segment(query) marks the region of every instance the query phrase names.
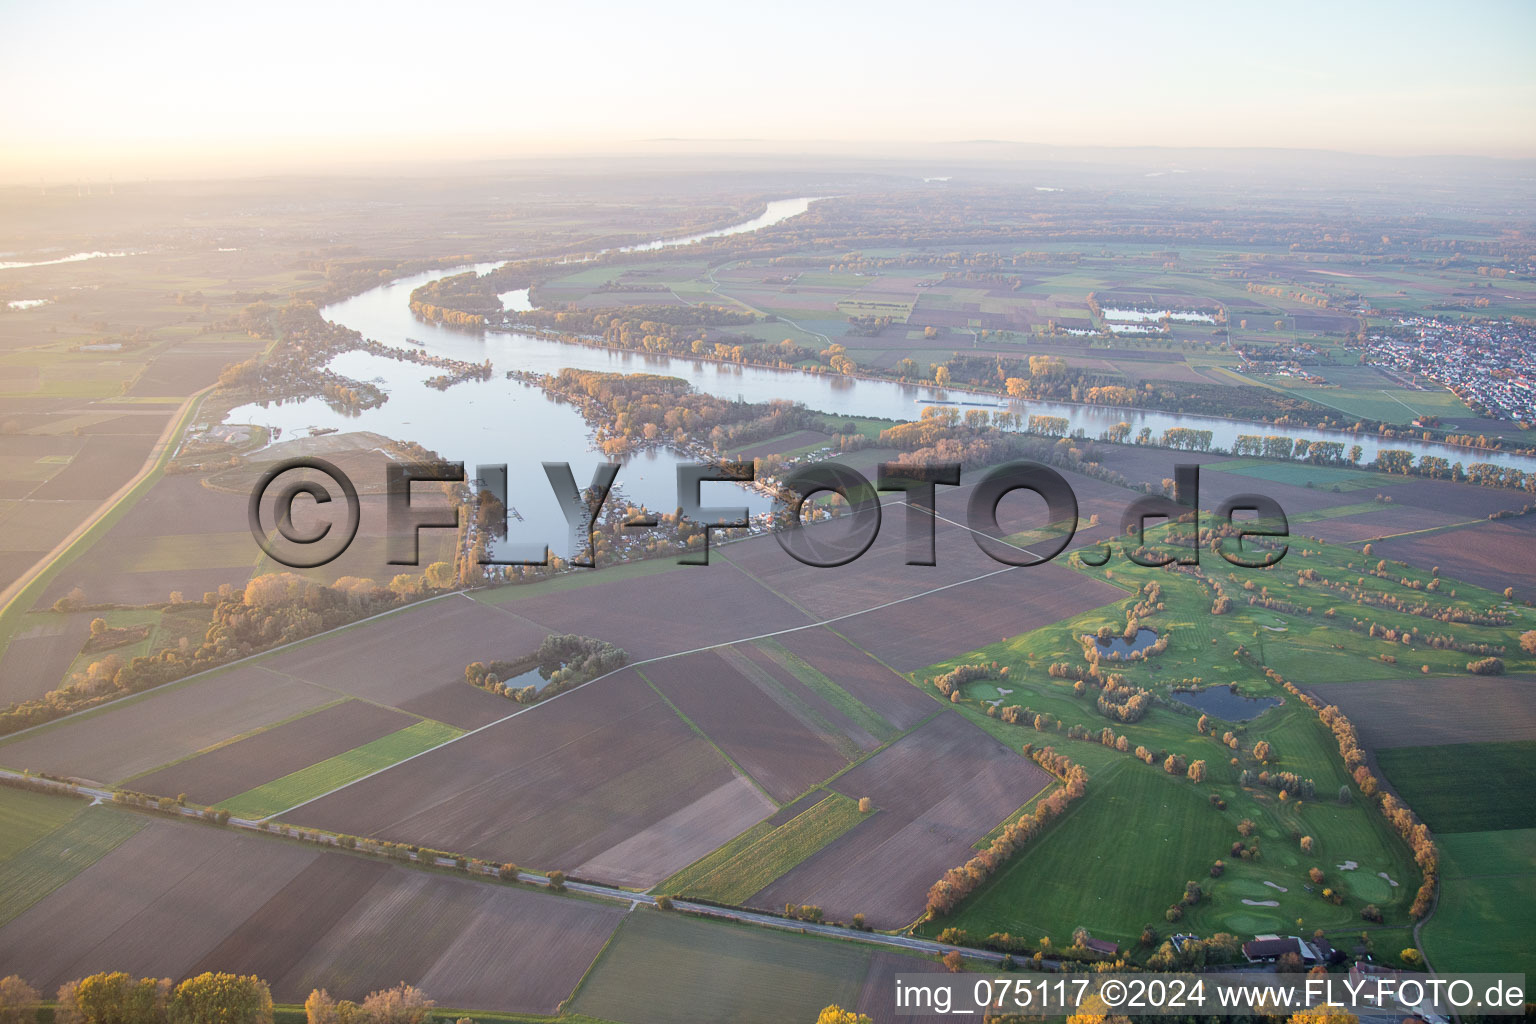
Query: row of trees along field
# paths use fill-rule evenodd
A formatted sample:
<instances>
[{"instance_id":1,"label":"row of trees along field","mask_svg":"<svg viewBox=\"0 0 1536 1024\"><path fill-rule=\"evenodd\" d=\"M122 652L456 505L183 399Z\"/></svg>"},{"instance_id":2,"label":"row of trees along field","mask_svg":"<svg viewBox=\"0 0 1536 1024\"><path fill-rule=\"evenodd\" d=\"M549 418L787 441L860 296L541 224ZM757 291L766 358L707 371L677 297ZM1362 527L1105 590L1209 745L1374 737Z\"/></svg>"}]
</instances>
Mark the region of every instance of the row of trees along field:
<instances>
[{"instance_id":1,"label":"row of trees along field","mask_svg":"<svg viewBox=\"0 0 1536 1024\"><path fill-rule=\"evenodd\" d=\"M929 889L926 905L927 914L936 917L949 913L975 891L1021 848L1041 834L1048 825L1086 792L1087 772L1050 746L1037 749L1027 743L1023 751L1061 783L1060 788L1036 802L1034 808L1003 828L985 849L961 866L949 870Z\"/></svg>"},{"instance_id":2,"label":"row of trees along field","mask_svg":"<svg viewBox=\"0 0 1536 1024\"><path fill-rule=\"evenodd\" d=\"M101 972L65 983L57 990L51 1017L53 1024L273 1024L274 1006L268 983L258 977L208 971L175 984L169 978L134 978L125 972ZM308 1024L432 1024L435 1003L419 989L403 982L397 986L372 992L359 1003L333 999L325 989L313 990L304 1005ZM0 979L0 1024L42 1024L46 1011L41 993L16 974ZM470 1018L457 1018L457 1024L474 1024Z\"/></svg>"},{"instance_id":3,"label":"row of trees along field","mask_svg":"<svg viewBox=\"0 0 1536 1024\"><path fill-rule=\"evenodd\" d=\"M212 609L206 634L200 643L187 641L126 660L110 651L43 697L13 704L0 711L0 736L201 671L283 644L304 638L397 607L430 593L458 585L450 563L438 562L419 574L399 574L387 584L363 577L343 577L326 586L288 571L258 576L241 588L228 583L203 595L203 603ZM86 595L77 588L55 605L58 611L90 610ZM173 594L167 609L186 605L180 594Z\"/></svg>"}]
</instances>

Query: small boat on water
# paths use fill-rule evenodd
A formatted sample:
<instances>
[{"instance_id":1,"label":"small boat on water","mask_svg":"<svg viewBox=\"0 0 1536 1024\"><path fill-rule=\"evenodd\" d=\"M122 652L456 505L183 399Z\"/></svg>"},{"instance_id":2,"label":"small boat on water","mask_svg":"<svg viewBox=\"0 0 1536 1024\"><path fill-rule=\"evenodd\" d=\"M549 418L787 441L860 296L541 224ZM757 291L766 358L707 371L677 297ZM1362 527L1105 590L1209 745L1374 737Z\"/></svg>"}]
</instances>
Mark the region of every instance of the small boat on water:
<instances>
[{"instance_id":1,"label":"small boat on water","mask_svg":"<svg viewBox=\"0 0 1536 1024\"><path fill-rule=\"evenodd\" d=\"M925 398L915 399L915 404L922 405L963 406L1002 409L1007 407L1001 403L982 401L952 400L940 400Z\"/></svg>"}]
</instances>

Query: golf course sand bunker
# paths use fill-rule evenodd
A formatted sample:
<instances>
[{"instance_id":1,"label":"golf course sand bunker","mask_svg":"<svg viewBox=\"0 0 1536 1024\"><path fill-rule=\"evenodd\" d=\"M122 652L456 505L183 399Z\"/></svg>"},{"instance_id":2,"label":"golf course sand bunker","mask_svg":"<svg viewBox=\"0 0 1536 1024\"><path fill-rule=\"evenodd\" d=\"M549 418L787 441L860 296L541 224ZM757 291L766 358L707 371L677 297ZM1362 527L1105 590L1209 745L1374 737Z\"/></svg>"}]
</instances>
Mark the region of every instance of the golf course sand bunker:
<instances>
[{"instance_id":1,"label":"golf course sand bunker","mask_svg":"<svg viewBox=\"0 0 1536 1024\"><path fill-rule=\"evenodd\" d=\"M1377 876L1387 881L1390 886L1394 888L1398 887L1399 883L1391 878L1386 872L1378 872Z\"/></svg>"},{"instance_id":2,"label":"golf course sand bunker","mask_svg":"<svg viewBox=\"0 0 1536 1024\"><path fill-rule=\"evenodd\" d=\"M1280 902L1274 900L1255 900L1244 898L1241 902L1247 906L1278 907Z\"/></svg>"},{"instance_id":3,"label":"golf course sand bunker","mask_svg":"<svg viewBox=\"0 0 1536 1024\"><path fill-rule=\"evenodd\" d=\"M1263 884L1276 890L1283 893L1288 892L1288 888L1268 880L1264 880Z\"/></svg>"},{"instance_id":4,"label":"golf course sand bunker","mask_svg":"<svg viewBox=\"0 0 1536 1024\"><path fill-rule=\"evenodd\" d=\"M1351 860L1346 860L1346 861L1337 865L1338 869L1344 871L1353 871L1359 867L1358 862Z\"/></svg>"}]
</instances>

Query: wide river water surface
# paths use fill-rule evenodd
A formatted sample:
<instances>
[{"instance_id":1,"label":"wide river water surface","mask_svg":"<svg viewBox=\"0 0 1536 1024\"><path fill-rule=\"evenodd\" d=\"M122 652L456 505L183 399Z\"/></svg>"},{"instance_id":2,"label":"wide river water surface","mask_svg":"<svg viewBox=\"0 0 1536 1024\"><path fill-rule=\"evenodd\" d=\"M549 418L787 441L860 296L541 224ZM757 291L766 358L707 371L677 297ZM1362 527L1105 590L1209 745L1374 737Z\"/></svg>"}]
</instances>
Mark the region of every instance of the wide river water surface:
<instances>
[{"instance_id":1,"label":"wide river water surface","mask_svg":"<svg viewBox=\"0 0 1536 1024\"><path fill-rule=\"evenodd\" d=\"M335 357L329 368L348 377L377 382L390 396L384 406L356 413L337 412L320 399L248 404L232 410L225 421L279 429L284 440L315 429L364 430L422 445L467 466L507 463L511 482L509 501L525 522L512 524L512 541L564 537L563 519L538 464L544 461L567 461L583 486L597 463L606 459L594 447L591 430L574 408L554 401L538 389L504 377L507 369L551 373L567 367L608 372L649 372L681 377L704 393L756 402L787 398L828 414L914 420L926 404L958 404L1061 417L1093 438L1119 422L1130 422L1133 436L1147 426L1155 438L1174 426L1213 431L1213 446L1229 449L1238 434L1282 434L1361 445L1368 463L1380 448L1400 448L1468 463L1482 461L1536 471L1536 459L1511 454L1474 452L1438 444L1136 409L1008 399L884 381L616 351L501 331L474 333L419 321L409 309L409 293L429 280L470 269L483 274L500 264L488 263L451 271L435 271L403 278L323 308L321 314L387 346L406 348L417 341L429 352L472 363L490 359L496 371L491 380L463 382L441 392L424 384L437 370L354 351ZM626 457L615 486L626 498L663 511L676 507L675 466L684 459L669 450L652 449ZM771 201L762 215L731 227L684 237L661 239L617 251L643 251L686 246L703 239L760 230L806 212L815 197ZM768 500L758 492L722 483L704 485L703 502L767 510ZM528 308L525 290L502 296L506 309Z\"/></svg>"}]
</instances>

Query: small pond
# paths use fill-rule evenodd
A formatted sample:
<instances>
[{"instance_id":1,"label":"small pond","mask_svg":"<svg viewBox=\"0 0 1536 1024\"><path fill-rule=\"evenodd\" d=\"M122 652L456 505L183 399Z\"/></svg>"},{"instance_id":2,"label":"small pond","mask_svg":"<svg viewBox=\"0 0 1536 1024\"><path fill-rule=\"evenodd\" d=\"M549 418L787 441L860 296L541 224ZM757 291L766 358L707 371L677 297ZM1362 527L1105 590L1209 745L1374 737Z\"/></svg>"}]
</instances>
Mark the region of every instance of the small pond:
<instances>
[{"instance_id":1,"label":"small pond","mask_svg":"<svg viewBox=\"0 0 1536 1024\"><path fill-rule=\"evenodd\" d=\"M1197 692L1181 691L1172 693L1172 699L1227 722L1243 722L1255 718L1270 708L1283 703L1278 697L1248 697L1235 693L1228 687L1212 687Z\"/></svg>"},{"instance_id":2,"label":"small pond","mask_svg":"<svg viewBox=\"0 0 1536 1024\"><path fill-rule=\"evenodd\" d=\"M1133 639L1128 641L1123 635L1117 635L1105 640L1092 634L1084 634L1083 639L1092 640L1097 644L1100 656L1106 658L1124 658L1133 653L1145 650L1151 647L1158 637L1157 631L1148 628L1140 628Z\"/></svg>"},{"instance_id":3,"label":"small pond","mask_svg":"<svg viewBox=\"0 0 1536 1024\"><path fill-rule=\"evenodd\" d=\"M550 684L551 680L539 667L534 667L511 678L503 680L508 690L513 692L527 686L533 686L536 693L540 693Z\"/></svg>"}]
</instances>

